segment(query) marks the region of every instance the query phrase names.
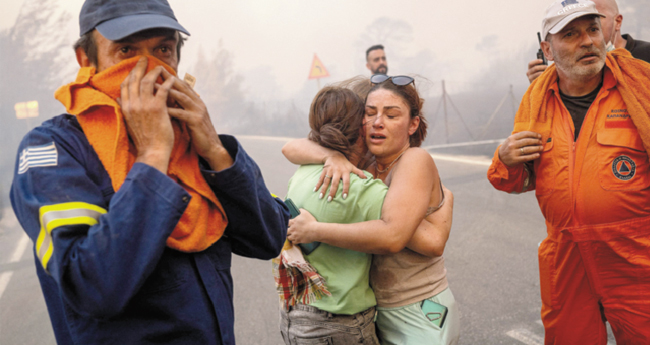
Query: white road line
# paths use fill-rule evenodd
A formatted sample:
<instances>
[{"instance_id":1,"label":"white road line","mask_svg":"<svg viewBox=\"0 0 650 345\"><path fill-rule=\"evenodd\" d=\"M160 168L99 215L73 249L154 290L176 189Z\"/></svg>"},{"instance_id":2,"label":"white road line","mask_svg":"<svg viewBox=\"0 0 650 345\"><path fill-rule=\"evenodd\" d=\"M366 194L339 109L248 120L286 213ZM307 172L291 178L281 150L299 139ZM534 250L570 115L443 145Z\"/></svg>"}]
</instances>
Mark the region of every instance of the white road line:
<instances>
[{"instance_id":1,"label":"white road line","mask_svg":"<svg viewBox=\"0 0 650 345\"><path fill-rule=\"evenodd\" d=\"M434 145L422 147L423 149L427 150L431 149L446 148L458 147L469 146L481 145L490 144L501 143L506 139L493 139L495 140L490 140L476 141L450 144Z\"/></svg>"},{"instance_id":2,"label":"white road line","mask_svg":"<svg viewBox=\"0 0 650 345\"><path fill-rule=\"evenodd\" d=\"M28 236L24 233L22 233L22 236L19 241L11 257L9 262L18 262L22 257L30 241Z\"/></svg>"},{"instance_id":3,"label":"white road line","mask_svg":"<svg viewBox=\"0 0 650 345\"><path fill-rule=\"evenodd\" d=\"M536 323L537 323L542 326L543 326L543 324L542 320L537 320ZM608 341L607 345L616 345L613 343Z\"/></svg>"},{"instance_id":4,"label":"white road line","mask_svg":"<svg viewBox=\"0 0 650 345\"><path fill-rule=\"evenodd\" d=\"M431 154L431 157L435 160L442 160L461 163L477 165L489 167L491 165L491 161L485 158L481 157L474 158L470 157L466 157L464 158L455 156L447 155Z\"/></svg>"},{"instance_id":5,"label":"white road line","mask_svg":"<svg viewBox=\"0 0 650 345\"><path fill-rule=\"evenodd\" d=\"M29 238L26 234L22 233L22 235L15 249L10 258L9 262L12 263L18 262L22 257L30 242ZM0 274L0 297L1 299L13 275L14 271L8 271Z\"/></svg>"},{"instance_id":6,"label":"white road line","mask_svg":"<svg viewBox=\"0 0 650 345\"><path fill-rule=\"evenodd\" d=\"M284 137L266 136L245 135L233 135L237 138L247 139L254 140L262 140L277 141L286 142L297 139L297 138Z\"/></svg>"},{"instance_id":7,"label":"white road line","mask_svg":"<svg viewBox=\"0 0 650 345\"><path fill-rule=\"evenodd\" d=\"M498 143L502 142L506 139L496 139L494 140L489 140L469 142L458 143L438 145L426 146L421 148L426 150L431 149L443 148L458 147L489 144ZM285 137L267 136L245 135L232 135L237 138L253 140L262 140L273 141L288 142L299 138ZM457 160L460 162L472 164L477 164L472 161L466 160ZM447 156L440 156L443 157L449 157ZM478 165L484 165L483 163ZM487 164L489 167L490 163Z\"/></svg>"},{"instance_id":8,"label":"white road line","mask_svg":"<svg viewBox=\"0 0 650 345\"><path fill-rule=\"evenodd\" d=\"M516 329L508 332L506 334L511 337L527 345L541 345L545 342L542 336L537 335L526 329Z\"/></svg>"},{"instance_id":9,"label":"white road line","mask_svg":"<svg viewBox=\"0 0 650 345\"><path fill-rule=\"evenodd\" d=\"M11 207L7 207L1 211L3 215L0 220L0 228L9 229L15 227L18 223L16 218Z\"/></svg>"},{"instance_id":10,"label":"white road line","mask_svg":"<svg viewBox=\"0 0 650 345\"><path fill-rule=\"evenodd\" d=\"M432 154L431 155L434 159L469 164L484 166L491 166L491 161L482 157L472 158L474 157L460 157L448 155ZM243 135L235 135L235 137L243 139L275 141L286 142L297 139L298 138L283 137L265 136ZM476 143L471 142L467 143L452 144L452 145L463 146Z\"/></svg>"},{"instance_id":11,"label":"white road line","mask_svg":"<svg viewBox=\"0 0 650 345\"><path fill-rule=\"evenodd\" d=\"M10 272L5 272L0 274L0 300L14 272L12 271L8 271Z\"/></svg>"}]
</instances>

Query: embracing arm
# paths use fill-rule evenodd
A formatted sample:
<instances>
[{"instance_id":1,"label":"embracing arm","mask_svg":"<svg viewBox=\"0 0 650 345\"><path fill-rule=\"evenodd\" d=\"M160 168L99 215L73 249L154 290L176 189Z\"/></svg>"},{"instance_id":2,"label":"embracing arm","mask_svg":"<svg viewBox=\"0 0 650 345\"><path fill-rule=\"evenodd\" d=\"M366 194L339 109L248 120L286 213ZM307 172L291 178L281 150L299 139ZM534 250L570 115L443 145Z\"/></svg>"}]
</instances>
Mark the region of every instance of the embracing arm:
<instances>
[{"instance_id":1,"label":"embracing arm","mask_svg":"<svg viewBox=\"0 0 650 345\"><path fill-rule=\"evenodd\" d=\"M430 199L432 188L439 179L435 165L430 155L424 150L417 148L411 148L403 155L399 164L394 168L392 182L383 204L381 219L351 224L319 223L305 211L305 215L301 215L290 221L289 240L295 243L303 243L318 241L339 247L363 252L379 254L395 253L401 251L407 244L425 215Z\"/></svg>"},{"instance_id":2,"label":"embracing arm","mask_svg":"<svg viewBox=\"0 0 650 345\"><path fill-rule=\"evenodd\" d=\"M442 256L450 233L452 222L454 197L452 192L443 186L445 200L443 206L438 210L428 216L421 222L413 236L407 245L408 248L420 254L431 257Z\"/></svg>"},{"instance_id":3,"label":"embracing arm","mask_svg":"<svg viewBox=\"0 0 650 345\"><path fill-rule=\"evenodd\" d=\"M283 146L282 152L288 160L292 163L300 165L309 164L324 164L323 171L313 191L320 189L320 198L322 198L327 194L329 195L328 200L330 201L334 198L339 187L339 181L343 181L343 198L345 199L349 191L350 173L354 173L365 180L366 177L362 170L358 168L353 164L341 153L337 151L323 147L312 141L306 138L293 140ZM330 186L329 193L326 192Z\"/></svg>"},{"instance_id":4,"label":"embracing arm","mask_svg":"<svg viewBox=\"0 0 650 345\"><path fill-rule=\"evenodd\" d=\"M312 164L323 164L328 157L337 154L341 155L339 152L323 147L312 141L306 138L298 139L290 141L283 146L282 151L283 154L291 163L299 165Z\"/></svg>"}]
</instances>

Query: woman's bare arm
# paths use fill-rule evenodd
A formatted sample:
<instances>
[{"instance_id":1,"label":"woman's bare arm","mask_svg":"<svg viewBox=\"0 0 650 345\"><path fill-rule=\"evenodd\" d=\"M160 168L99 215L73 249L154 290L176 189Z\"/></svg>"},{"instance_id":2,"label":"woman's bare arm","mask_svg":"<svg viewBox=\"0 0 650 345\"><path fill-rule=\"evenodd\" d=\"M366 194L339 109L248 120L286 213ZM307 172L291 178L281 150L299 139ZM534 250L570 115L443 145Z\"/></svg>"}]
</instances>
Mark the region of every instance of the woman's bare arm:
<instances>
[{"instance_id":1,"label":"woman's bare arm","mask_svg":"<svg viewBox=\"0 0 650 345\"><path fill-rule=\"evenodd\" d=\"M314 142L306 138L292 140L285 144L282 149L283 154L291 163L299 165L310 164L324 164L327 157L337 154L342 155L341 153L321 146Z\"/></svg>"},{"instance_id":2,"label":"woman's bare arm","mask_svg":"<svg viewBox=\"0 0 650 345\"><path fill-rule=\"evenodd\" d=\"M416 229L424 217L429 204L433 187L439 180L436 167L430 155L424 150L417 148L411 148L402 157L400 163L395 166L390 187L383 204L381 220L376 220L350 224L319 223L306 211L301 211L301 215L291 220L287 239L295 243L304 243L319 241L338 247L370 253L381 254L395 253L401 251L411 239Z\"/></svg>"},{"instance_id":3,"label":"woman's bare arm","mask_svg":"<svg viewBox=\"0 0 650 345\"><path fill-rule=\"evenodd\" d=\"M343 182L343 191L342 195L345 200L349 191L350 173L354 173L360 177L365 179L366 177L362 170L350 163L346 157L340 152L323 147L308 139L297 139L289 142L283 146L282 152L290 162L301 165L306 164L325 164L318 182L314 187L314 191L320 189L320 198L324 197L329 187L328 201L331 201L336 195L341 179Z\"/></svg>"},{"instance_id":4,"label":"woman's bare arm","mask_svg":"<svg viewBox=\"0 0 650 345\"><path fill-rule=\"evenodd\" d=\"M438 210L424 219L418 227L412 238L407 245L408 248L420 254L431 257L442 256L450 233L452 222L454 197L452 192L443 186L445 198L443 206Z\"/></svg>"}]
</instances>

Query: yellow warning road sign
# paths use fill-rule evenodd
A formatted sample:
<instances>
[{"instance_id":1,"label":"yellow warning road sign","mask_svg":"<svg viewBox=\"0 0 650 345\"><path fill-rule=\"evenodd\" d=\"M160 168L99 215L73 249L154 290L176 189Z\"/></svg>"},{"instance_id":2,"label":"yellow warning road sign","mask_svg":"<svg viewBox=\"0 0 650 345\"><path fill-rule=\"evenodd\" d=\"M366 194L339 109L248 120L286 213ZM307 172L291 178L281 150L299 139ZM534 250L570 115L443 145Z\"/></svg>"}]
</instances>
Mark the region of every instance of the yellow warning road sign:
<instances>
[{"instance_id":1,"label":"yellow warning road sign","mask_svg":"<svg viewBox=\"0 0 650 345\"><path fill-rule=\"evenodd\" d=\"M308 79L316 79L320 78L329 77L329 74L325 67L318 57L314 53L314 58L312 64L310 72Z\"/></svg>"}]
</instances>

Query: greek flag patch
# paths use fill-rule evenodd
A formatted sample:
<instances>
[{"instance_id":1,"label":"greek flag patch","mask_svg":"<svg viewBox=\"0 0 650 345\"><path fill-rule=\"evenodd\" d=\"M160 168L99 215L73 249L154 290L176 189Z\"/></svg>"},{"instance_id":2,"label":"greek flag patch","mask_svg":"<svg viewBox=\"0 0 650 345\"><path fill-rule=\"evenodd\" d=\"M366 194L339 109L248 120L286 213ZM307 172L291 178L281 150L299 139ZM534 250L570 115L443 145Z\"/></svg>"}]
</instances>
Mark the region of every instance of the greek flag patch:
<instances>
[{"instance_id":1,"label":"greek flag patch","mask_svg":"<svg viewBox=\"0 0 650 345\"><path fill-rule=\"evenodd\" d=\"M20 154L18 174L22 174L26 172L31 168L53 166L58 166L58 153L54 142L49 144L38 146L31 146L24 149Z\"/></svg>"}]
</instances>

